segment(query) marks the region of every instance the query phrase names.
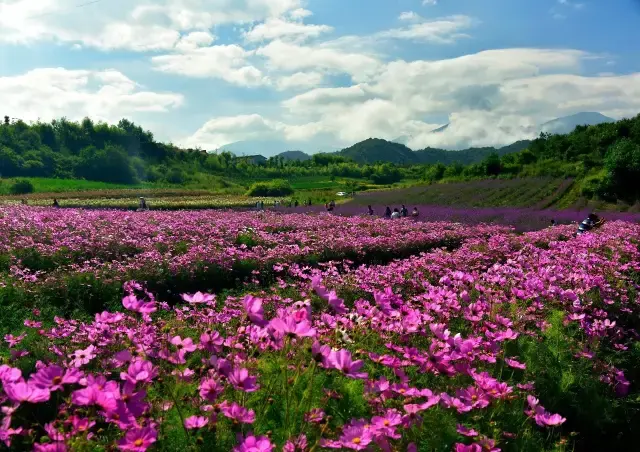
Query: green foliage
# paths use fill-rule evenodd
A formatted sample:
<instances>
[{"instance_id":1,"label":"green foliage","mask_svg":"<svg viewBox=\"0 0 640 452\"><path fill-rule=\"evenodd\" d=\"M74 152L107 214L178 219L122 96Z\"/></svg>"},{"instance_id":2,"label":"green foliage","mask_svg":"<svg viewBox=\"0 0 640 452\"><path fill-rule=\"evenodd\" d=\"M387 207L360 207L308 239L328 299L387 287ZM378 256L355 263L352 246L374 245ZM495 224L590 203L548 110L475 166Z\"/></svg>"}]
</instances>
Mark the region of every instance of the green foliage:
<instances>
[{"instance_id":1,"label":"green foliage","mask_svg":"<svg viewBox=\"0 0 640 452\"><path fill-rule=\"evenodd\" d=\"M284 180L275 180L268 182L262 182L254 183L248 191L247 196L268 197L274 197L287 196L292 195L294 191L289 182Z\"/></svg>"},{"instance_id":2,"label":"green foliage","mask_svg":"<svg viewBox=\"0 0 640 452\"><path fill-rule=\"evenodd\" d=\"M618 141L610 147L605 158L605 167L608 172L608 177L603 183L603 188L609 193L619 198L630 200L640 199L640 143L636 143L626 138Z\"/></svg>"},{"instance_id":3,"label":"green foliage","mask_svg":"<svg viewBox=\"0 0 640 452\"><path fill-rule=\"evenodd\" d=\"M30 181L26 180L19 180L14 182L9 189L10 193L16 195L34 193L34 186Z\"/></svg>"}]
</instances>

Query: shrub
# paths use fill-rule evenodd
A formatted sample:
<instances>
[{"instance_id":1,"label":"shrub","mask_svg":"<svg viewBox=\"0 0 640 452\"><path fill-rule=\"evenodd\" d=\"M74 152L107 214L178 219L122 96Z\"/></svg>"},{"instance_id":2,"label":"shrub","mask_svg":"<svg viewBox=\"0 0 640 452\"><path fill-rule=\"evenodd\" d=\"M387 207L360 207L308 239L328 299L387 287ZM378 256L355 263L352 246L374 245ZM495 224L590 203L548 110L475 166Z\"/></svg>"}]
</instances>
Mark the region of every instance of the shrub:
<instances>
[{"instance_id":1,"label":"shrub","mask_svg":"<svg viewBox=\"0 0 640 452\"><path fill-rule=\"evenodd\" d=\"M262 182L254 183L250 188L247 193L248 196L261 196L270 197L287 196L292 195L294 191L288 181L282 180L274 180L269 182Z\"/></svg>"},{"instance_id":2,"label":"shrub","mask_svg":"<svg viewBox=\"0 0 640 452\"><path fill-rule=\"evenodd\" d=\"M30 181L26 180L17 180L10 188L10 193L16 195L33 193L35 189L33 185Z\"/></svg>"}]
</instances>

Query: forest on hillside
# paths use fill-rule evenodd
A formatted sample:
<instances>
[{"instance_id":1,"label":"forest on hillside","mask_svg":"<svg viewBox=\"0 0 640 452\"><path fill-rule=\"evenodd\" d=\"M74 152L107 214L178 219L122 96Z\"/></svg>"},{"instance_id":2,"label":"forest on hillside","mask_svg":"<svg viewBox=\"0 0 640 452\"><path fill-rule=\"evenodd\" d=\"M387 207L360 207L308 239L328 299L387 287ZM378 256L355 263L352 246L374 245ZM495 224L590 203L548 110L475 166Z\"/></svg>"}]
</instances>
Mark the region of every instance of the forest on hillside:
<instances>
[{"instance_id":1,"label":"forest on hillside","mask_svg":"<svg viewBox=\"0 0 640 452\"><path fill-rule=\"evenodd\" d=\"M322 175L357 179L379 185L392 184L402 180L432 182L489 178L538 177L570 177L580 180L582 196L613 201L617 199L628 201L640 200L640 119L640 114L634 118L592 126L580 126L568 135L543 135L530 142L522 142L491 152L491 148L478 149L483 159L466 165L459 161L445 160L427 164L408 161L407 152L415 153L402 145L381 140L367 140L338 153L313 155L310 159L302 161L279 156L265 160L237 157L228 152L210 153L197 149L181 149L176 146L156 141L152 133L125 119L113 126L86 118L79 123L64 119L28 124L20 120L10 121L7 116L0 126L0 177L37 177L82 179L133 185L141 181L183 184L201 174L210 174L246 182ZM367 159L371 163L357 163L349 154L372 154ZM430 159L443 151L453 155L461 151L422 150L414 154L430 152ZM396 163L378 161L381 154Z\"/></svg>"}]
</instances>

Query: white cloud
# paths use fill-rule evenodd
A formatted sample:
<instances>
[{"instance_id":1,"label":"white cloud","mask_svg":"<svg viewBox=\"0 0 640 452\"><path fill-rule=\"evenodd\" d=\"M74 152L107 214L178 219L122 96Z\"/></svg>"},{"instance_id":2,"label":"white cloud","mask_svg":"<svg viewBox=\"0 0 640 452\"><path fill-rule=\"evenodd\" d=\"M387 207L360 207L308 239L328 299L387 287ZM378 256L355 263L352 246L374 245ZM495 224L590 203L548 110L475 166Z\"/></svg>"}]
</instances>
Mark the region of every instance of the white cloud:
<instances>
[{"instance_id":1,"label":"white cloud","mask_svg":"<svg viewBox=\"0 0 640 452\"><path fill-rule=\"evenodd\" d=\"M273 18L266 21L255 26L245 34L245 39L250 42L270 41L275 39L298 40L305 40L309 38L313 38L332 31L332 27L325 25L315 25L305 24L295 21L290 21L279 18Z\"/></svg>"},{"instance_id":2,"label":"white cloud","mask_svg":"<svg viewBox=\"0 0 640 452\"><path fill-rule=\"evenodd\" d=\"M451 43L462 37L468 36L459 32L470 27L476 22L470 16L459 15L432 20L423 20L417 15L409 17L400 15L400 19L409 20L416 22L406 28L391 29L378 33L374 36L381 38L405 39L420 41L427 41L441 43Z\"/></svg>"},{"instance_id":3,"label":"white cloud","mask_svg":"<svg viewBox=\"0 0 640 452\"><path fill-rule=\"evenodd\" d=\"M406 12L402 12L398 18L399 20L412 22L415 21L420 21L424 19L418 14L412 11L408 11Z\"/></svg>"},{"instance_id":4,"label":"white cloud","mask_svg":"<svg viewBox=\"0 0 640 452\"><path fill-rule=\"evenodd\" d=\"M324 76L320 73L314 72L298 72L288 76L284 76L277 79L276 84L277 89L282 91L292 89L307 89L315 87L323 83Z\"/></svg>"},{"instance_id":5,"label":"white cloud","mask_svg":"<svg viewBox=\"0 0 640 452\"><path fill-rule=\"evenodd\" d=\"M279 136L278 129L282 130L278 123L268 120L257 114L215 118L208 121L190 137L184 140L184 145L192 147L200 146L206 149L217 149L225 145L238 141L273 138Z\"/></svg>"},{"instance_id":6,"label":"white cloud","mask_svg":"<svg viewBox=\"0 0 640 452\"><path fill-rule=\"evenodd\" d=\"M437 0L423 0L422 4L432 6L437 5Z\"/></svg>"},{"instance_id":7,"label":"white cloud","mask_svg":"<svg viewBox=\"0 0 640 452\"><path fill-rule=\"evenodd\" d=\"M267 59L269 68L273 70L279 70L292 72L306 70L324 71L331 73L347 73L357 80L364 79L377 71L381 63L375 58L359 53L352 53L329 47L317 46L304 46L279 40L275 40L257 50L256 54Z\"/></svg>"},{"instance_id":8,"label":"white cloud","mask_svg":"<svg viewBox=\"0 0 640 452\"><path fill-rule=\"evenodd\" d=\"M112 0L79 6L76 0L14 0L0 4L0 41L23 43L51 40L108 50L125 49L137 51L170 50L179 42L181 33L196 31L206 31L213 26L236 23L249 23L282 16L290 12L297 17L304 16L301 6L301 0L171 0Z\"/></svg>"},{"instance_id":9,"label":"white cloud","mask_svg":"<svg viewBox=\"0 0 640 452\"><path fill-rule=\"evenodd\" d=\"M310 16L314 14L310 11L301 7L290 12L289 15L293 20L300 20Z\"/></svg>"},{"instance_id":10,"label":"white cloud","mask_svg":"<svg viewBox=\"0 0 640 452\"><path fill-rule=\"evenodd\" d=\"M27 120L49 120L65 116L71 119L79 119L88 116L95 120L102 120L116 122L124 116L142 112L164 112L182 105L184 100L182 94L170 93L161 93L146 91L120 72L113 70L96 71L80 70L69 70L62 68L42 68L30 71L22 75L6 77L0 77L0 93L5 111L11 116Z\"/></svg>"},{"instance_id":11,"label":"white cloud","mask_svg":"<svg viewBox=\"0 0 640 452\"><path fill-rule=\"evenodd\" d=\"M158 71L199 78L218 78L233 84L244 86L256 86L268 83L268 78L257 68L249 64L247 60L251 53L236 45L217 45L208 47L192 48L180 53L161 55L152 57L153 68Z\"/></svg>"}]
</instances>

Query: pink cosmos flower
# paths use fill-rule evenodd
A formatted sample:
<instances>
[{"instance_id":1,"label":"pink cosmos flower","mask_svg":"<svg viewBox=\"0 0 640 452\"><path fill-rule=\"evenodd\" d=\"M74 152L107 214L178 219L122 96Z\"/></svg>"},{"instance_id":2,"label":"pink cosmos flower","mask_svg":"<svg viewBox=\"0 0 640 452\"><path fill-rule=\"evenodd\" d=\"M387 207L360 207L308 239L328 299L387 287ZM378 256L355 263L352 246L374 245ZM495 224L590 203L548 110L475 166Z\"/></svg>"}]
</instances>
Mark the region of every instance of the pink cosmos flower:
<instances>
[{"instance_id":1,"label":"pink cosmos flower","mask_svg":"<svg viewBox=\"0 0 640 452\"><path fill-rule=\"evenodd\" d=\"M206 400L213 403L224 390L224 386L216 380L211 378L206 378L201 381L199 388L199 393L202 399Z\"/></svg>"},{"instance_id":2,"label":"pink cosmos flower","mask_svg":"<svg viewBox=\"0 0 640 452\"><path fill-rule=\"evenodd\" d=\"M371 431L364 422L356 422L344 428L339 440L342 446L348 449L357 450L364 450L373 440L373 435Z\"/></svg>"},{"instance_id":3,"label":"pink cosmos flower","mask_svg":"<svg viewBox=\"0 0 640 452\"><path fill-rule=\"evenodd\" d=\"M264 326L266 323L264 319L264 311L262 305L262 299L255 297L251 295L247 295L243 300L243 305L245 310L247 314L248 319L253 323L259 326Z\"/></svg>"},{"instance_id":4,"label":"pink cosmos flower","mask_svg":"<svg viewBox=\"0 0 640 452\"><path fill-rule=\"evenodd\" d=\"M238 440L239 444L235 447L234 446L233 452L272 452L275 447L267 437L263 436L259 436L257 437L251 434L245 438L239 436Z\"/></svg>"},{"instance_id":5,"label":"pink cosmos flower","mask_svg":"<svg viewBox=\"0 0 640 452\"><path fill-rule=\"evenodd\" d=\"M457 426L457 432L462 435L464 436L471 437L475 437L479 435L479 433L475 430L471 428L467 428L466 426L459 424Z\"/></svg>"},{"instance_id":6,"label":"pink cosmos flower","mask_svg":"<svg viewBox=\"0 0 640 452\"><path fill-rule=\"evenodd\" d=\"M383 416L374 416L371 421L372 427L376 432L377 434L381 434L388 437L396 439L401 438L396 432L396 427L402 424L402 415L398 410L392 409L388 409Z\"/></svg>"},{"instance_id":7,"label":"pink cosmos flower","mask_svg":"<svg viewBox=\"0 0 640 452\"><path fill-rule=\"evenodd\" d=\"M127 372L121 372L120 376L122 380L134 385L138 383L147 384L149 383L158 375L158 371L151 362L141 359L135 359L128 367Z\"/></svg>"},{"instance_id":8,"label":"pink cosmos flower","mask_svg":"<svg viewBox=\"0 0 640 452\"><path fill-rule=\"evenodd\" d=\"M460 443L456 443L454 446L454 451L457 452L482 452L482 448L479 444L475 444L467 445Z\"/></svg>"},{"instance_id":9,"label":"pink cosmos flower","mask_svg":"<svg viewBox=\"0 0 640 452\"><path fill-rule=\"evenodd\" d=\"M123 298L122 302L124 307L129 310L145 315L148 315L156 311L157 311L156 303L152 301L150 302L145 302L138 300L135 295L131 294Z\"/></svg>"},{"instance_id":10,"label":"pink cosmos flower","mask_svg":"<svg viewBox=\"0 0 640 452\"><path fill-rule=\"evenodd\" d=\"M18 336L13 336L12 334L8 334L4 336L4 340L9 344L9 348L12 348L16 346L26 337L26 333L24 333Z\"/></svg>"},{"instance_id":11,"label":"pink cosmos flower","mask_svg":"<svg viewBox=\"0 0 640 452\"><path fill-rule=\"evenodd\" d=\"M205 304L203 303L209 304L215 300L215 296L210 294L204 294L200 292L196 292L196 293L192 295L184 294L182 295L182 299L187 302L191 304Z\"/></svg>"},{"instance_id":12,"label":"pink cosmos flower","mask_svg":"<svg viewBox=\"0 0 640 452\"><path fill-rule=\"evenodd\" d=\"M206 417L200 416L192 416L184 420L184 424L185 428L189 430L202 428L208 424L208 420Z\"/></svg>"},{"instance_id":13,"label":"pink cosmos flower","mask_svg":"<svg viewBox=\"0 0 640 452\"><path fill-rule=\"evenodd\" d=\"M84 374L77 369L64 369L56 365L53 365L39 369L34 375L32 375L29 381L37 387L42 389L46 389L53 391L62 390L64 384L73 384L78 383Z\"/></svg>"},{"instance_id":14,"label":"pink cosmos flower","mask_svg":"<svg viewBox=\"0 0 640 452\"><path fill-rule=\"evenodd\" d=\"M293 438L287 441L283 447L283 452L302 452L307 451L308 443L306 435L302 434L296 438Z\"/></svg>"},{"instance_id":15,"label":"pink cosmos flower","mask_svg":"<svg viewBox=\"0 0 640 452\"><path fill-rule=\"evenodd\" d=\"M320 423L324 420L325 416L325 412L322 409L318 408L314 408L309 411L309 412L305 414L305 419L307 422L314 423Z\"/></svg>"},{"instance_id":16,"label":"pink cosmos flower","mask_svg":"<svg viewBox=\"0 0 640 452\"><path fill-rule=\"evenodd\" d=\"M255 392L259 387L256 385L257 377L251 376L246 368L235 368L227 377L229 381L236 389L241 390L245 392Z\"/></svg>"},{"instance_id":17,"label":"pink cosmos flower","mask_svg":"<svg viewBox=\"0 0 640 452\"><path fill-rule=\"evenodd\" d=\"M73 367L79 368L88 363L96 357L95 349L96 351L96 347L92 345L88 345L90 346L83 350L77 350L68 357L73 358L72 363Z\"/></svg>"},{"instance_id":18,"label":"pink cosmos flower","mask_svg":"<svg viewBox=\"0 0 640 452\"><path fill-rule=\"evenodd\" d=\"M250 424L255 422L255 414L254 410L249 410L236 403L237 402L229 403L228 401L224 401L220 406L222 414L223 414L228 418L232 419L234 422Z\"/></svg>"},{"instance_id":19,"label":"pink cosmos flower","mask_svg":"<svg viewBox=\"0 0 640 452\"><path fill-rule=\"evenodd\" d=\"M48 401L50 398L50 393L49 389L38 388L33 383L19 382L21 381L13 383L4 382L4 392L11 401L19 403L25 402L34 403L39 403Z\"/></svg>"},{"instance_id":20,"label":"pink cosmos flower","mask_svg":"<svg viewBox=\"0 0 640 452\"><path fill-rule=\"evenodd\" d=\"M119 449L123 451L140 452L144 452L156 442L157 438L157 431L150 427L145 427L143 428L136 428L128 431L125 435L117 444Z\"/></svg>"},{"instance_id":21,"label":"pink cosmos flower","mask_svg":"<svg viewBox=\"0 0 640 452\"><path fill-rule=\"evenodd\" d=\"M276 318L271 320L269 324L273 330L283 336L286 335L293 337L315 337L316 331L306 319L297 323L293 317L287 317L285 318Z\"/></svg>"},{"instance_id":22,"label":"pink cosmos flower","mask_svg":"<svg viewBox=\"0 0 640 452\"><path fill-rule=\"evenodd\" d=\"M0 381L4 383L8 383L17 382L22 379L22 371L17 368L13 368L7 365L0 365Z\"/></svg>"},{"instance_id":23,"label":"pink cosmos flower","mask_svg":"<svg viewBox=\"0 0 640 452\"><path fill-rule=\"evenodd\" d=\"M204 350L210 353L218 353L222 350L222 346L224 343L224 338L217 331L213 330L209 330L200 335L200 347Z\"/></svg>"},{"instance_id":24,"label":"pink cosmos flower","mask_svg":"<svg viewBox=\"0 0 640 452\"><path fill-rule=\"evenodd\" d=\"M526 369L526 365L514 359L509 358L505 358L505 363L509 366L516 369L520 369L522 370Z\"/></svg>"},{"instance_id":25,"label":"pink cosmos flower","mask_svg":"<svg viewBox=\"0 0 640 452\"><path fill-rule=\"evenodd\" d=\"M328 361L332 367L343 372L347 376L356 379L367 379L368 373L358 372L364 365L364 361L360 360L352 361L351 354L348 350L344 349L337 352L332 352L329 356Z\"/></svg>"}]
</instances>

